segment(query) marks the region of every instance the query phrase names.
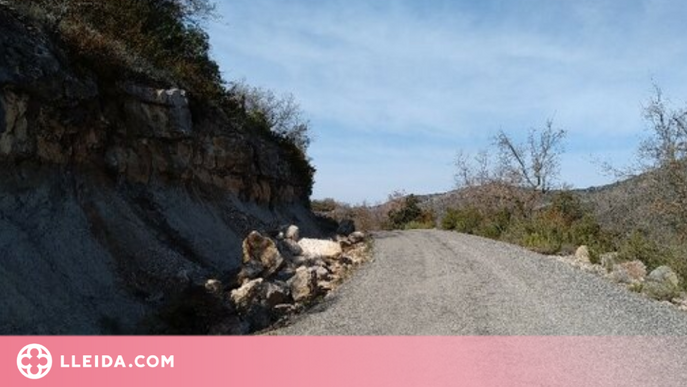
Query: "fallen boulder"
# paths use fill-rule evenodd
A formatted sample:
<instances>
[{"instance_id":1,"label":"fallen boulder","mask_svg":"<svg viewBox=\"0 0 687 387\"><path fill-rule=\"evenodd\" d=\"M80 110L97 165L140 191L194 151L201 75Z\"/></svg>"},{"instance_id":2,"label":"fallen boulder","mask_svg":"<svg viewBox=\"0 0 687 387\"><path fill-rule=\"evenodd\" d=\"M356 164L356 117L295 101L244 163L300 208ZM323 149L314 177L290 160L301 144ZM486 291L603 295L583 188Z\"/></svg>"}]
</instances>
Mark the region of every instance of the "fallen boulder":
<instances>
[{"instance_id":1,"label":"fallen boulder","mask_svg":"<svg viewBox=\"0 0 687 387\"><path fill-rule=\"evenodd\" d=\"M576 249L575 257L579 262L584 263L591 263L591 257L590 252L587 246L583 245L579 246L577 250Z\"/></svg>"},{"instance_id":2,"label":"fallen boulder","mask_svg":"<svg viewBox=\"0 0 687 387\"><path fill-rule=\"evenodd\" d=\"M259 277L264 270L265 269L261 262L255 260L251 260L243 264L242 268L237 277L239 284L243 284L248 281Z\"/></svg>"},{"instance_id":3,"label":"fallen boulder","mask_svg":"<svg viewBox=\"0 0 687 387\"><path fill-rule=\"evenodd\" d=\"M266 306L272 308L278 305L282 304L286 304L291 301L290 290L287 284L281 281L267 282L264 287L264 301Z\"/></svg>"},{"instance_id":4,"label":"fallen boulder","mask_svg":"<svg viewBox=\"0 0 687 387\"><path fill-rule=\"evenodd\" d=\"M330 272L326 267L322 266L315 266L312 268L315 273L317 281L319 282L324 281L326 281L330 279Z\"/></svg>"},{"instance_id":5,"label":"fallen boulder","mask_svg":"<svg viewBox=\"0 0 687 387\"><path fill-rule=\"evenodd\" d=\"M316 273L308 268L301 266L296 271L293 277L290 278L287 282L290 288L292 297L296 302L304 301L314 296L317 288Z\"/></svg>"},{"instance_id":6,"label":"fallen boulder","mask_svg":"<svg viewBox=\"0 0 687 387\"><path fill-rule=\"evenodd\" d=\"M300 239L299 236L299 229L298 227L294 225L289 225L291 226L288 226L284 234L284 237L289 240L296 241L296 242Z\"/></svg>"},{"instance_id":7,"label":"fallen boulder","mask_svg":"<svg viewBox=\"0 0 687 387\"><path fill-rule=\"evenodd\" d=\"M659 300L671 300L679 295L680 291L679 284L679 279L676 273L667 266L660 266L652 271L646 278L644 285L642 287L642 293L652 298Z\"/></svg>"},{"instance_id":8,"label":"fallen boulder","mask_svg":"<svg viewBox=\"0 0 687 387\"><path fill-rule=\"evenodd\" d=\"M298 243L301 248L302 248L304 256L310 259L321 258L335 258L342 254L342 249L340 244L335 241L303 238Z\"/></svg>"},{"instance_id":9,"label":"fallen boulder","mask_svg":"<svg viewBox=\"0 0 687 387\"><path fill-rule=\"evenodd\" d=\"M294 240L290 239L285 239L279 242L280 251L281 251L287 256L292 258L303 255L303 250L301 246Z\"/></svg>"},{"instance_id":10,"label":"fallen boulder","mask_svg":"<svg viewBox=\"0 0 687 387\"><path fill-rule=\"evenodd\" d=\"M252 231L243 242L243 260L244 264L253 261L259 262L263 265L265 273L264 276L268 276L278 271L284 263L284 260L279 251L274 241L267 237L263 237L258 231Z\"/></svg>"},{"instance_id":11,"label":"fallen boulder","mask_svg":"<svg viewBox=\"0 0 687 387\"><path fill-rule=\"evenodd\" d=\"M263 280L261 277L244 283L239 289L232 290L230 297L238 311L245 311L249 310L259 297L262 289Z\"/></svg>"}]
</instances>

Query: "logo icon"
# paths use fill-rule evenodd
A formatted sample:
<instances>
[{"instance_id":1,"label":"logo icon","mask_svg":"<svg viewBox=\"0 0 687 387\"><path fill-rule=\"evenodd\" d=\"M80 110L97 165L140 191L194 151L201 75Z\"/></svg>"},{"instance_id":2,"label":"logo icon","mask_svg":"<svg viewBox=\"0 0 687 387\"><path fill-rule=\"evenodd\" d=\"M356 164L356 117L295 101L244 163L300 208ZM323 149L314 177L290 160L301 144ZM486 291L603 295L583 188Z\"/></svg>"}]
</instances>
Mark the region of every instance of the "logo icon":
<instances>
[{"instance_id":1,"label":"logo icon","mask_svg":"<svg viewBox=\"0 0 687 387\"><path fill-rule=\"evenodd\" d=\"M21 349L17 357L17 366L19 370L26 378L33 379L40 379L47 375L51 368L52 364L52 357L47 348L39 344L29 344Z\"/></svg>"}]
</instances>

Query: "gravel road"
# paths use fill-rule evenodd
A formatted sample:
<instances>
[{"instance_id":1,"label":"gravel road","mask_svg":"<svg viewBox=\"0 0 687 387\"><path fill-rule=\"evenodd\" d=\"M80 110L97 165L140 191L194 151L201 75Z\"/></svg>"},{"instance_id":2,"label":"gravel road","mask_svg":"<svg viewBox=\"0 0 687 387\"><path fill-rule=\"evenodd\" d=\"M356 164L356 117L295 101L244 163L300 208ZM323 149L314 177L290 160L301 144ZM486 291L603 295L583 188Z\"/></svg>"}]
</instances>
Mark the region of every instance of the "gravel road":
<instances>
[{"instance_id":1,"label":"gravel road","mask_svg":"<svg viewBox=\"0 0 687 387\"><path fill-rule=\"evenodd\" d=\"M374 237L374 260L366 265L323 303L297 318L290 326L277 330L275 334L298 335L672 335L687 336L687 314L624 289L603 279L547 257L510 245L477 237L435 230L378 233Z\"/></svg>"}]
</instances>

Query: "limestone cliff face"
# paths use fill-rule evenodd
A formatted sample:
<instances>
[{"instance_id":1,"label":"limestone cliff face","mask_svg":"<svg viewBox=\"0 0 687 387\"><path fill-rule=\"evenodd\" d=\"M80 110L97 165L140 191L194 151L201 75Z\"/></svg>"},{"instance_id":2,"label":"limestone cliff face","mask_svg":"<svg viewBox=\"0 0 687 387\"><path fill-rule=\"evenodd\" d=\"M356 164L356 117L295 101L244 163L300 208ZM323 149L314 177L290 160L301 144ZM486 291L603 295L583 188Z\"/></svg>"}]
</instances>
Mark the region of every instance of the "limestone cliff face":
<instances>
[{"instance_id":1,"label":"limestone cliff face","mask_svg":"<svg viewBox=\"0 0 687 387\"><path fill-rule=\"evenodd\" d=\"M294 171L283 149L267 137L252 133L243 119L229 116L221 107L193 100L184 90L158 87L125 79L102 79L86 69L74 69L65 51L38 29L30 27L8 12L3 12L0 32L0 159L15 161L31 160L58 165L88 164L108 171L130 182L145 184L155 181L178 183L199 183L235 194L244 199L266 204L288 203L307 200L309 192L308 182Z\"/></svg>"},{"instance_id":2,"label":"limestone cliff face","mask_svg":"<svg viewBox=\"0 0 687 387\"><path fill-rule=\"evenodd\" d=\"M242 238L254 229L268 231L278 224L297 223L305 234L319 233L307 205L311 182L293 162L287 149L269 136L256 131L242 115L220 106L200 100L173 85L145 81L145 77L121 77L78 64L56 37L40 29L0 3L0 310L0 334L74 334L151 332L147 321L179 295L179 290L213 277L229 284L239 269Z\"/></svg>"}]
</instances>

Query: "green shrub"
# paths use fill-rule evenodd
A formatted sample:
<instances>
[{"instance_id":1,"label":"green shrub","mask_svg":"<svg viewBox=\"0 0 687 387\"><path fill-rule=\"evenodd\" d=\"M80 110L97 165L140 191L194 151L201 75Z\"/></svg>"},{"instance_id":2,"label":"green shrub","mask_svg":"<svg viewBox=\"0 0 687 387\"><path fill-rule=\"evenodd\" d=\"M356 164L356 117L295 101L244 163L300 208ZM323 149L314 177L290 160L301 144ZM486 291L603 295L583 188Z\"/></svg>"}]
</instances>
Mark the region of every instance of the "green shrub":
<instances>
[{"instance_id":1,"label":"green shrub","mask_svg":"<svg viewBox=\"0 0 687 387\"><path fill-rule=\"evenodd\" d=\"M543 254L556 254L561 250L562 244L560 239L554 233L548 232L541 233L537 232L533 232L526 236L522 244L526 247L536 252Z\"/></svg>"},{"instance_id":2,"label":"green shrub","mask_svg":"<svg viewBox=\"0 0 687 387\"><path fill-rule=\"evenodd\" d=\"M501 240L520 245L544 254L554 254L563 252L569 254L574 253L579 245L588 245L592 261L599 261L599 252L614 251L614 236L604 231L589 209L585 208L577 196L569 192L559 192L554 195L549 204L537 210L521 213L507 207L493 208L479 208L472 206L449 209L441 220L441 228Z\"/></svg>"},{"instance_id":3,"label":"green shrub","mask_svg":"<svg viewBox=\"0 0 687 387\"><path fill-rule=\"evenodd\" d=\"M390 229L407 229L409 225L416 226L425 225L429 227L417 227L420 228L433 228L435 223L435 218L432 212L422 210L419 206L419 200L415 195L411 194L404 198L402 204L399 208L393 209L388 212L388 219L385 228Z\"/></svg>"},{"instance_id":4,"label":"green shrub","mask_svg":"<svg viewBox=\"0 0 687 387\"><path fill-rule=\"evenodd\" d=\"M494 239L499 239L508 229L510 227L513 216L510 210L506 208L503 208L499 210L482 217L482 221L478 231L478 235Z\"/></svg>"},{"instance_id":5,"label":"green shrub","mask_svg":"<svg viewBox=\"0 0 687 387\"><path fill-rule=\"evenodd\" d=\"M601 262L601 254L599 249L593 245L588 245L589 257L590 263L595 264L600 264Z\"/></svg>"},{"instance_id":6,"label":"green shrub","mask_svg":"<svg viewBox=\"0 0 687 387\"><path fill-rule=\"evenodd\" d=\"M455 230L457 221L456 217L457 217L455 209L449 208L446 212L441 221L441 228L445 230Z\"/></svg>"},{"instance_id":7,"label":"green shrub","mask_svg":"<svg viewBox=\"0 0 687 387\"><path fill-rule=\"evenodd\" d=\"M398 209L390 211L388 215L391 228L400 229L404 228L407 223L418 219L422 215L422 211L419 207L419 201L416 196L411 194L405 198L402 206Z\"/></svg>"},{"instance_id":8,"label":"green shrub","mask_svg":"<svg viewBox=\"0 0 687 387\"><path fill-rule=\"evenodd\" d=\"M555 219L540 215L527 219L521 219L513 225L512 230L508 233L509 241L523 246L543 254L554 254L559 252L566 241L565 234L562 230L562 226L557 223Z\"/></svg>"},{"instance_id":9,"label":"green shrub","mask_svg":"<svg viewBox=\"0 0 687 387\"><path fill-rule=\"evenodd\" d=\"M642 232L635 230L621 243L618 256L618 260L625 261L639 260L645 263L649 270L658 266L660 266L660 262L664 261L664 257L667 253L661 249L658 244L651 240Z\"/></svg>"},{"instance_id":10,"label":"green shrub","mask_svg":"<svg viewBox=\"0 0 687 387\"><path fill-rule=\"evenodd\" d=\"M482 224L483 220L482 216L476 208L472 207L468 207L463 209L449 209L442 220L442 228L448 230L452 230L463 233L472 234L476 234Z\"/></svg>"},{"instance_id":11,"label":"green shrub","mask_svg":"<svg viewBox=\"0 0 687 387\"><path fill-rule=\"evenodd\" d=\"M684 247L675 247L670 249L668 254L663 256L663 260L659 265L665 265L669 267L674 270L680 279L680 285L683 289L687 290L687 261L684 249ZM652 269L656 267L653 267L660 262L652 262L651 265Z\"/></svg>"},{"instance_id":12,"label":"green shrub","mask_svg":"<svg viewBox=\"0 0 687 387\"><path fill-rule=\"evenodd\" d=\"M646 265L648 272L660 266L665 265L669 267L676 272L680 278L682 287L687 289L687 285L686 281L687 277L687 252L684 246L680 244L668 245L660 245L649 237L646 232L639 231L635 230L626 238L620 243L618 259L622 261L639 260Z\"/></svg>"},{"instance_id":13,"label":"green shrub","mask_svg":"<svg viewBox=\"0 0 687 387\"><path fill-rule=\"evenodd\" d=\"M602 234L601 226L591 214L585 214L584 216L570 224L569 233L569 237L568 239L576 245L585 245L589 246L597 244Z\"/></svg>"},{"instance_id":14,"label":"green shrub","mask_svg":"<svg viewBox=\"0 0 687 387\"><path fill-rule=\"evenodd\" d=\"M620 244L618 259L622 261L640 260L646 265L648 270L652 270L662 265L670 266L673 270L677 270L684 266L677 258L678 255L674 248L661 246L653 240L648 237L646 233L635 230Z\"/></svg>"}]
</instances>

